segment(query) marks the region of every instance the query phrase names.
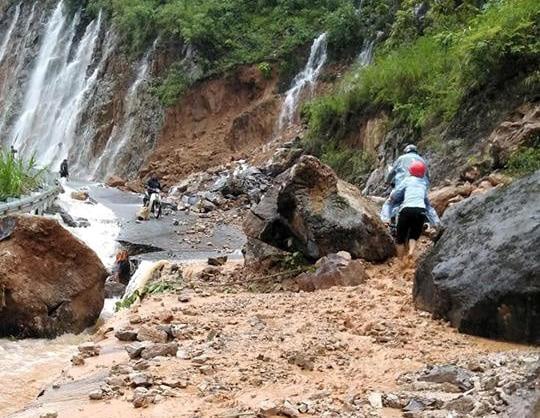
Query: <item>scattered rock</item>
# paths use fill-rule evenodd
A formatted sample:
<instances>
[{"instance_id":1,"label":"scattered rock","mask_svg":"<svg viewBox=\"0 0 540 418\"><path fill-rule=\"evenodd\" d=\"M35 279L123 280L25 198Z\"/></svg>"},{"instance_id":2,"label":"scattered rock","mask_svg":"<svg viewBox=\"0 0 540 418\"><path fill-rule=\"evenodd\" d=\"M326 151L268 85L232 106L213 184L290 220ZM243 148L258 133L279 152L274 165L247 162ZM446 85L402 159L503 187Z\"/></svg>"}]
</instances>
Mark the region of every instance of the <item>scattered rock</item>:
<instances>
[{"instance_id":1,"label":"scattered rock","mask_svg":"<svg viewBox=\"0 0 540 418\"><path fill-rule=\"evenodd\" d=\"M146 347L142 350L141 355L142 358L148 360L160 356L164 357L168 356L172 356L172 357L176 356L178 349L178 344L174 342L170 343L163 343L153 344Z\"/></svg>"},{"instance_id":2,"label":"scattered rock","mask_svg":"<svg viewBox=\"0 0 540 418\"><path fill-rule=\"evenodd\" d=\"M126 184L126 180L123 179L117 176L110 176L106 183L108 187L124 187Z\"/></svg>"},{"instance_id":3,"label":"scattered rock","mask_svg":"<svg viewBox=\"0 0 540 418\"><path fill-rule=\"evenodd\" d=\"M136 341L137 339L138 332L130 328L123 328L115 332L115 336L118 340L123 341Z\"/></svg>"},{"instance_id":4,"label":"scattered rock","mask_svg":"<svg viewBox=\"0 0 540 418\"><path fill-rule=\"evenodd\" d=\"M226 256L222 256L218 257L212 257L208 258L208 264L211 266L222 266L226 264L228 260L228 257Z\"/></svg>"},{"instance_id":5,"label":"scattered rock","mask_svg":"<svg viewBox=\"0 0 540 418\"><path fill-rule=\"evenodd\" d=\"M100 400L104 399L104 394L102 390L100 388L89 393L89 398L92 400Z\"/></svg>"},{"instance_id":6,"label":"scattered rock","mask_svg":"<svg viewBox=\"0 0 540 418\"><path fill-rule=\"evenodd\" d=\"M71 196L72 199L76 200L85 201L89 199L89 195L88 192L84 191L73 191L70 196Z\"/></svg>"},{"instance_id":7,"label":"scattered rock","mask_svg":"<svg viewBox=\"0 0 540 418\"><path fill-rule=\"evenodd\" d=\"M101 348L101 347L92 342L87 342L78 346L78 351L79 349L80 354L83 358L87 358L92 357L99 356Z\"/></svg>"},{"instance_id":8,"label":"scattered rock","mask_svg":"<svg viewBox=\"0 0 540 418\"><path fill-rule=\"evenodd\" d=\"M132 387L148 387L152 386L153 382L151 376L145 373L135 373L129 376L130 383Z\"/></svg>"},{"instance_id":9,"label":"scattered rock","mask_svg":"<svg viewBox=\"0 0 540 418\"><path fill-rule=\"evenodd\" d=\"M326 289L335 286L355 286L364 283L368 278L361 261L357 260L352 260L350 254L346 252L342 252L337 254L331 254L318 260L316 264L317 270L312 273L304 273L298 276L295 281L301 291L312 291Z\"/></svg>"},{"instance_id":10,"label":"scattered rock","mask_svg":"<svg viewBox=\"0 0 540 418\"><path fill-rule=\"evenodd\" d=\"M150 325L142 325L139 330L137 336L137 341L150 341L156 343L164 343L168 341L168 336L166 332L155 327Z\"/></svg>"}]
</instances>

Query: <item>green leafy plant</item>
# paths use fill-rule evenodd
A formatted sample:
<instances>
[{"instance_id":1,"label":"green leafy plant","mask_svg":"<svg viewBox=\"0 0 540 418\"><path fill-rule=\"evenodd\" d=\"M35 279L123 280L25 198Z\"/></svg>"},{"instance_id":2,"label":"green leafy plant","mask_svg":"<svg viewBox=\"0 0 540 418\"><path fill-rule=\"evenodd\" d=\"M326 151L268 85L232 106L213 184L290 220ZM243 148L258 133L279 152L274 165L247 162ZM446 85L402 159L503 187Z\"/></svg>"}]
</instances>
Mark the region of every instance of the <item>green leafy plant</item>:
<instances>
[{"instance_id":1,"label":"green leafy plant","mask_svg":"<svg viewBox=\"0 0 540 418\"><path fill-rule=\"evenodd\" d=\"M151 295L162 293L172 292L176 290L178 286L177 283L167 281L163 281L159 280L146 285L142 290L137 289L130 295L115 303L115 311L117 312L122 309L131 307L138 300L142 301L146 296Z\"/></svg>"},{"instance_id":2,"label":"green leafy plant","mask_svg":"<svg viewBox=\"0 0 540 418\"><path fill-rule=\"evenodd\" d=\"M262 62L257 65L257 67L264 79L271 79L272 77L272 66L267 62Z\"/></svg>"},{"instance_id":3,"label":"green leafy plant","mask_svg":"<svg viewBox=\"0 0 540 418\"><path fill-rule=\"evenodd\" d=\"M41 186L46 168L38 168L34 155L28 160L14 156L10 151L0 151L0 201L10 198L16 198L26 193L33 191Z\"/></svg>"}]
</instances>

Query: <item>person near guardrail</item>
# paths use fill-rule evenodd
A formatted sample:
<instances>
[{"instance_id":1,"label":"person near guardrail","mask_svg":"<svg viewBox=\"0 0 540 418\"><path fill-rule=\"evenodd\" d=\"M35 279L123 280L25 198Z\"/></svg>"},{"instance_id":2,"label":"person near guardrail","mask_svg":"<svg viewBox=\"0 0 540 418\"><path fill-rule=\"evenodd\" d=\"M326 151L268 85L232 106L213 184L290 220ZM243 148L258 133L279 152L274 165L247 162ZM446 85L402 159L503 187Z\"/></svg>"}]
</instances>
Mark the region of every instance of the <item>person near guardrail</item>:
<instances>
[{"instance_id":1,"label":"person near guardrail","mask_svg":"<svg viewBox=\"0 0 540 418\"><path fill-rule=\"evenodd\" d=\"M10 146L10 151L13 158L14 160L18 151L15 149L13 145Z\"/></svg>"},{"instance_id":2,"label":"person near guardrail","mask_svg":"<svg viewBox=\"0 0 540 418\"><path fill-rule=\"evenodd\" d=\"M66 180L68 179L69 175L68 167L68 163L67 159L64 159L61 164L60 169L60 177L62 178L66 178Z\"/></svg>"}]
</instances>

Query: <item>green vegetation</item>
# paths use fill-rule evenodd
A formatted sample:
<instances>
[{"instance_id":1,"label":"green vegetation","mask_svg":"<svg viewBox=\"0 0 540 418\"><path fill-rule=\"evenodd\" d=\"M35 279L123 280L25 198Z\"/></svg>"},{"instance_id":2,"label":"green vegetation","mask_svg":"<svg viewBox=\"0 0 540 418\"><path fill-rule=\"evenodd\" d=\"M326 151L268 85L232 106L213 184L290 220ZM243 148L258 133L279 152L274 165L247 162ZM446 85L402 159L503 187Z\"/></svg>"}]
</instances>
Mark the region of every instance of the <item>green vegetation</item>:
<instances>
[{"instance_id":1,"label":"green vegetation","mask_svg":"<svg viewBox=\"0 0 540 418\"><path fill-rule=\"evenodd\" d=\"M388 40L381 46L373 64L365 68L353 69L332 94L314 101L306 107L304 113L309 124L309 145L322 153L322 144L339 142L355 129L355 121L367 112L383 108L391 112L394 124L404 124L416 129L424 129L435 125L447 123L453 119L466 99L487 88L494 88L510 80L522 81L527 90L537 90L540 86L537 69L540 64L540 3L536 0L495 0L486 2L478 9L472 1L465 1L457 8L452 1L429 2L431 7L422 24L414 23L413 1L405 1L403 7L398 12Z\"/></svg>"},{"instance_id":2,"label":"green vegetation","mask_svg":"<svg viewBox=\"0 0 540 418\"><path fill-rule=\"evenodd\" d=\"M329 32L329 50L334 58L345 58L357 55L364 38L373 36L374 31L381 29L391 20L393 0L364 0L362 13L357 12L358 0L123 0L69 0L70 4L78 2L85 4L89 15L96 15L100 9L110 14L124 38L124 43L130 52L138 54L147 48L158 36L162 44L174 45L174 51L181 51L180 45L191 45L196 52L196 65L202 70L196 77L188 76L184 68L177 64L170 67L156 91L164 104L169 105L191 84L201 78L225 72L241 64L257 64L265 76L270 76L273 65L279 70L281 79L287 84L303 63L310 44L323 31Z\"/></svg>"},{"instance_id":3,"label":"green vegetation","mask_svg":"<svg viewBox=\"0 0 540 418\"><path fill-rule=\"evenodd\" d=\"M506 169L511 175L518 176L522 176L530 174L540 169L540 146L535 147L524 147L518 150L510 156Z\"/></svg>"},{"instance_id":4,"label":"green vegetation","mask_svg":"<svg viewBox=\"0 0 540 418\"><path fill-rule=\"evenodd\" d=\"M148 284L141 290L136 290L130 295L117 302L116 301L115 310L117 312L122 309L128 308L134 304L138 300L143 300L146 296L151 295L162 293L173 292L178 288L178 284L173 282L160 280L160 281L153 282Z\"/></svg>"},{"instance_id":5,"label":"green vegetation","mask_svg":"<svg viewBox=\"0 0 540 418\"><path fill-rule=\"evenodd\" d=\"M14 198L19 197L24 194L32 191L41 186L44 169L37 169L36 160L32 157L28 162L16 157L9 151L0 151L0 202L9 198Z\"/></svg>"},{"instance_id":6,"label":"green vegetation","mask_svg":"<svg viewBox=\"0 0 540 418\"><path fill-rule=\"evenodd\" d=\"M332 142L331 144L324 146L320 155L321 161L332 167L339 177L353 184L360 184L365 181L365 178L373 167L373 158L364 154L360 151L346 148L341 148Z\"/></svg>"}]
</instances>

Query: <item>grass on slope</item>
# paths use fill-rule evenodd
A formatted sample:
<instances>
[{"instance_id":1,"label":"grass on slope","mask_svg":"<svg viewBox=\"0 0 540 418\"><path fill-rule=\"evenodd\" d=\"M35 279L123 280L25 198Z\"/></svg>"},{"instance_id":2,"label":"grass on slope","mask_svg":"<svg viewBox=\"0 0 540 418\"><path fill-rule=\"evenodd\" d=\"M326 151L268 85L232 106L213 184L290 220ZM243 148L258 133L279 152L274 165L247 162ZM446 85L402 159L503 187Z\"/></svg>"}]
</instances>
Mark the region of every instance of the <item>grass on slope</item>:
<instances>
[{"instance_id":1,"label":"grass on slope","mask_svg":"<svg viewBox=\"0 0 540 418\"><path fill-rule=\"evenodd\" d=\"M433 24L437 30L426 30L424 35L397 45L392 36L377 56L374 63L366 68L353 70L339 88L332 94L315 101L305 108L305 114L309 122L311 146L318 151L326 143L342 139L354 125L353 121L367 109L375 107L391 110L394 120L420 129L431 124L450 121L456 114L464 99L489 85L495 85L522 74L533 74L529 79L531 89L538 89L540 83L532 71L540 65L540 3L536 0L501 0L489 2L460 25L459 19L454 19L452 24Z\"/></svg>"}]
</instances>

